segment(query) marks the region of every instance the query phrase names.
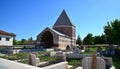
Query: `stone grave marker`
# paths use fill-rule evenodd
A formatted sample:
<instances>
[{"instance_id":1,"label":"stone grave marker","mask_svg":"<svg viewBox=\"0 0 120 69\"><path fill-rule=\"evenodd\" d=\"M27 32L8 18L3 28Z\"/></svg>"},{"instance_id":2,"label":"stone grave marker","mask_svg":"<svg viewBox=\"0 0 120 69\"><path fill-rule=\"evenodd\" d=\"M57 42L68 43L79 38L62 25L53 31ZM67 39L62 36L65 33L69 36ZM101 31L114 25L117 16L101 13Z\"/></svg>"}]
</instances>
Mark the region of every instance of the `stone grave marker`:
<instances>
[{"instance_id":1,"label":"stone grave marker","mask_svg":"<svg viewBox=\"0 0 120 69\"><path fill-rule=\"evenodd\" d=\"M106 69L108 69L113 66L112 59L111 57L102 57L104 60L106 64Z\"/></svg>"},{"instance_id":2,"label":"stone grave marker","mask_svg":"<svg viewBox=\"0 0 120 69\"><path fill-rule=\"evenodd\" d=\"M93 52L91 65L91 69L96 69L97 65L97 61L96 52Z\"/></svg>"},{"instance_id":3,"label":"stone grave marker","mask_svg":"<svg viewBox=\"0 0 120 69\"><path fill-rule=\"evenodd\" d=\"M73 49L73 53L76 54L80 54L80 49L76 47Z\"/></svg>"},{"instance_id":4,"label":"stone grave marker","mask_svg":"<svg viewBox=\"0 0 120 69\"><path fill-rule=\"evenodd\" d=\"M101 57L102 55L102 49L103 48L99 47L97 48L97 52L98 52Z\"/></svg>"},{"instance_id":5,"label":"stone grave marker","mask_svg":"<svg viewBox=\"0 0 120 69\"><path fill-rule=\"evenodd\" d=\"M39 58L37 58L37 54L35 53L31 53L30 52L28 61L30 65L37 66L37 65L39 62Z\"/></svg>"},{"instance_id":6,"label":"stone grave marker","mask_svg":"<svg viewBox=\"0 0 120 69\"><path fill-rule=\"evenodd\" d=\"M66 61L66 56L62 53L64 52L58 52L57 54L56 52L55 59L57 62L61 62Z\"/></svg>"},{"instance_id":7,"label":"stone grave marker","mask_svg":"<svg viewBox=\"0 0 120 69\"><path fill-rule=\"evenodd\" d=\"M86 47L85 50L85 52L90 52L90 48L88 47Z\"/></svg>"},{"instance_id":8,"label":"stone grave marker","mask_svg":"<svg viewBox=\"0 0 120 69\"><path fill-rule=\"evenodd\" d=\"M73 49L73 58L80 58L80 49L76 47Z\"/></svg>"},{"instance_id":9,"label":"stone grave marker","mask_svg":"<svg viewBox=\"0 0 120 69\"><path fill-rule=\"evenodd\" d=\"M95 54L94 52L92 57L85 57L82 61L82 65L83 69L105 69L106 67L105 68L105 63L104 59L103 59L100 57L96 57L96 52Z\"/></svg>"},{"instance_id":10,"label":"stone grave marker","mask_svg":"<svg viewBox=\"0 0 120 69\"><path fill-rule=\"evenodd\" d=\"M106 49L106 55L115 55L115 51L113 45L110 44Z\"/></svg>"}]
</instances>

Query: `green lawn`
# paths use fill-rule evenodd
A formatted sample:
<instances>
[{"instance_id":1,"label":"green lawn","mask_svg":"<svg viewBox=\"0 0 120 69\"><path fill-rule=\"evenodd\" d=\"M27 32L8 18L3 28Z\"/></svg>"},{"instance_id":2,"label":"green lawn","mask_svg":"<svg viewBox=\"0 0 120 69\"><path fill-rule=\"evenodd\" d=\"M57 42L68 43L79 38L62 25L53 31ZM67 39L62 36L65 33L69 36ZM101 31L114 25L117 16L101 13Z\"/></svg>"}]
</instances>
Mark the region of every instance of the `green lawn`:
<instances>
[{"instance_id":1,"label":"green lawn","mask_svg":"<svg viewBox=\"0 0 120 69\"><path fill-rule=\"evenodd\" d=\"M82 59L67 59L69 65L73 65L72 69L74 69L79 66L82 66Z\"/></svg>"}]
</instances>

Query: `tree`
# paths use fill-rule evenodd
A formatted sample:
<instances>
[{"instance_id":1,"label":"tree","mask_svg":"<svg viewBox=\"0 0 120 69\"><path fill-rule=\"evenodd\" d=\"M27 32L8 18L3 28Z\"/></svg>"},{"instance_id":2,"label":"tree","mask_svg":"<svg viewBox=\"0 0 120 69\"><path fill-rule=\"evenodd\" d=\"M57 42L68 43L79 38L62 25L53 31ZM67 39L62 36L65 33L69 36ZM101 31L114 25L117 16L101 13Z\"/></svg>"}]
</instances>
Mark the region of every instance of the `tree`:
<instances>
[{"instance_id":1,"label":"tree","mask_svg":"<svg viewBox=\"0 0 120 69\"><path fill-rule=\"evenodd\" d=\"M33 41L33 38L31 37L29 38L28 39L29 42Z\"/></svg>"},{"instance_id":2,"label":"tree","mask_svg":"<svg viewBox=\"0 0 120 69\"><path fill-rule=\"evenodd\" d=\"M16 38L15 40L16 35L13 33L9 33L13 35L13 45L17 45L18 44Z\"/></svg>"},{"instance_id":3,"label":"tree","mask_svg":"<svg viewBox=\"0 0 120 69\"><path fill-rule=\"evenodd\" d=\"M97 36L95 36L94 39L94 44L106 44L106 39L105 35L101 34L103 35Z\"/></svg>"},{"instance_id":4,"label":"tree","mask_svg":"<svg viewBox=\"0 0 120 69\"><path fill-rule=\"evenodd\" d=\"M87 33L89 34L83 39L83 44L88 45L93 45L94 43L94 38L92 34L91 33Z\"/></svg>"},{"instance_id":5,"label":"tree","mask_svg":"<svg viewBox=\"0 0 120 69\"><path fill-rule=\"evenodd\" d=\"M82 41L79 34L76 41L76 44L81 45L82 43Z\"/></svg>"},{"instance_id":6,"label":"tree","mask_svg":"<svg viewBox=\"0 0 120 69\"><path fill-rule=\"evenodd\" d=\"M21 43L24 43L28 41L25 39L21 39Z\"/></svg>"},{"instance_id":7,"label":"tree","mask_svg":"<svg viewBox=\"0 0 120 69\"><path fill-rule=\"evenodd\" d=\"M17 45L18 43L16 39L14 37L13 39L13 45Z\"/></svg>"},{"instance_id":8,"label":"tree","mask_svg":"<svg viewBox=\"0 0 120 69\"><path fill-rule=\"evenodd\" d=\"M112 43L112 33L113 35L112 31L112 27L109 22L107 22L107 26L104 27L104 32L106 36L107 40L107 43L110 44Z\"/></svg>"},{"instance_id":9,"label":"tree","mask_svg":"<svg viewBox=\"0 0 120 69\"><path fill-rule=\"evenodd\" d=\"M104 32L106 36L107 40L107 43L112 44L119 44L120 46L120 38L119 40L120 36L120 20L116 19L114 21L110 22L107 23L107 26L104 27Z\"/></svg>"}]
</instances>

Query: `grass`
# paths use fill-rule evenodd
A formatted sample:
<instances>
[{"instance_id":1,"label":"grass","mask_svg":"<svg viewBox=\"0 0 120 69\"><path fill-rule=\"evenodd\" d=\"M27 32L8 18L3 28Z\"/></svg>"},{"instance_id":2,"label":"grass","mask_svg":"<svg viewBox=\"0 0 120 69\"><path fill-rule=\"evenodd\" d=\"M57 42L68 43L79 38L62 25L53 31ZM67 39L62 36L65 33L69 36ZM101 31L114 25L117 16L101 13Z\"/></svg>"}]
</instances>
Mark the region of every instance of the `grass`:
<instances>
[{"instance_id":1,"label":"grass","mask_svg":"<svg viewBox=\"0 0 120 69\"><path fill-rule=\"evenodd\" d=\"M94 52L81 52L81 54L92 54Z\"/></svg>"},{"instance_id":2,"label":"grass","mask_svg":"<svg viewBox=\"0 0 120 69\"><path fill-rule=\"evenodd\" d=\"M113 65L114 65L116 69L120 69L120 58L113 57Z\"/></svg>"},{"instance_id":3,"label":"grass","mask_svg":"<svg viewBox=\"0 0 120 69\"><path fill-rule=\"evenodd\" d=\"M73 65L72 69L74 69L79 66L82 66L82 59L81 58L79 59L67 59L69 65Z\"/></svg>"},{"instance_id":4,"label":"grass","mask_svg":"<svg viewBox=\"0 0 120 69\"><path fill-rule=\"evenodd\" d=\"M56 59L53 57L47 56L41 55L43 56L38 56L40 60L40 62L41 62L45 61L43 62L47 61L45 62L51 61Z\"/></svg>"},{"instance_id":5,"label":"grass","mask_svg":"<svg viewBox=\"0 0 120 69\"><path fill-rule=\"evenodd\" d=\"M97 49L97 47L94 47L90 48L90 51L96 51Z\"/></svg>"}]
</instances>

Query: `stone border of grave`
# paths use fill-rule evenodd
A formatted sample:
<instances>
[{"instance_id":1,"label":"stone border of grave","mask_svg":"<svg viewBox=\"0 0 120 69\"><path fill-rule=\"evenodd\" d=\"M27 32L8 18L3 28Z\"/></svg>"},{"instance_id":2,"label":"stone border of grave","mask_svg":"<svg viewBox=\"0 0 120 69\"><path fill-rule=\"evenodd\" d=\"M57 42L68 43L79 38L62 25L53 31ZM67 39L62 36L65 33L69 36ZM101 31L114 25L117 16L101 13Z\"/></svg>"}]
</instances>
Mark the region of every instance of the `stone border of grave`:
<instances>
[{"instance_id":1,"label":"stone border of grave","mask_svg":"<svg viewBox=\"0 0 120 69\"><path fill-rule=\"evenodd\" d=\"M62 62L48 66L40 68L40 67L33 66L25 64L12 61L5 59L0 58L0 68L5 69L68 69L68 64L65 60L65 62Z\"/></svg>"},{"instance_id":2,"label":"stone border of grave","mask_svg":"<svg viewBox=\"0 0 120 69\"><path fill-rule=\"evenodd\" d=\"M55 58L56 59L51 61L45 62L40 62L38 57L37 53L30 53L29 55L29 59L28 60L30 65L41 67L45 67L48 66L62 62L66 61L66 57L61 51L60 53L56 53Z\"/></svg>"}]
</instances>

